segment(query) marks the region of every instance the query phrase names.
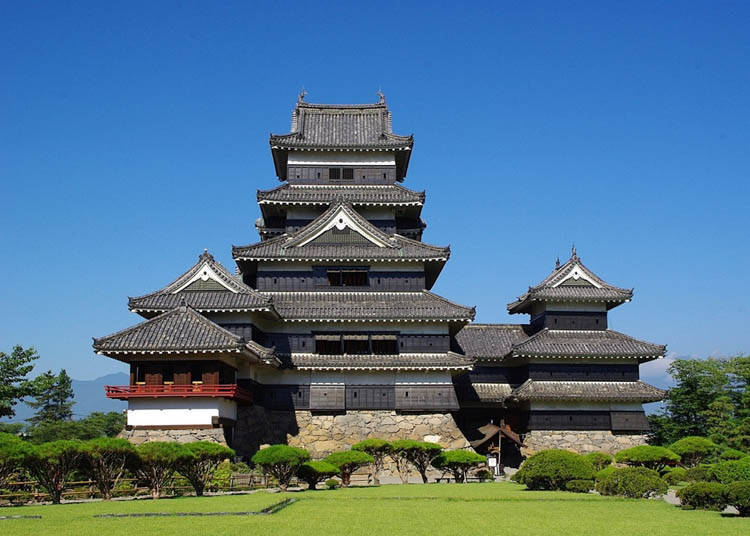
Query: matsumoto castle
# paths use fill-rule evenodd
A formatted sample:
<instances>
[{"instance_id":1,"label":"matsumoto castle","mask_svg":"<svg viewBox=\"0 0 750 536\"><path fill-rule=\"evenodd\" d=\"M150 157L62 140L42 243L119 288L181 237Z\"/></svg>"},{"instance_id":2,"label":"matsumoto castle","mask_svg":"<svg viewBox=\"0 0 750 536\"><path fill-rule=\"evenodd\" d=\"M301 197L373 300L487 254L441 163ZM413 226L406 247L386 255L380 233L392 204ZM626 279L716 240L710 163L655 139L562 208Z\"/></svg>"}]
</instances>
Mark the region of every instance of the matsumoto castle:
<instances>
[{"instance_id":1,"label":"matsumoto castle","mask_svg":"<svg viewBox=\"0 0 750 536\"><path fill-rule=\"evenodd\" d=\"M107 397L128 400L126 436L133 441L208 439L227 443L243 456L252 455L261 445L281 442L304 447L317 457L368 438L429 440L450 448L500 449L505 463L513 465L519 454L555 447L581 451L614 451L644 442L648 425L641 403L661 400L666 393L639 380L639 364L664 356L666 348L608 329L608 310L632 300L633 290L611 285L586 266L576 252L506 306L510 313L521 315L519 324L474 324L475 309L430 292L450 255L450 248L423 243L425 193L402 186L408 172L414 137L393 134L390 111L382 94L375 104L331 105L306 103L302 92L297 101L288 134L270 136L270 149L280 186L256 192L261 215L256 222L259 242L231 247L236 268L224 267L205 250L194 265L162 288L129 300L129 309L144 319L131 328L94 340L95 352L129 364L130 385L106 387ZM544 268L529 266L529 274L543 275Z\"/></svg>"}]
</instances>

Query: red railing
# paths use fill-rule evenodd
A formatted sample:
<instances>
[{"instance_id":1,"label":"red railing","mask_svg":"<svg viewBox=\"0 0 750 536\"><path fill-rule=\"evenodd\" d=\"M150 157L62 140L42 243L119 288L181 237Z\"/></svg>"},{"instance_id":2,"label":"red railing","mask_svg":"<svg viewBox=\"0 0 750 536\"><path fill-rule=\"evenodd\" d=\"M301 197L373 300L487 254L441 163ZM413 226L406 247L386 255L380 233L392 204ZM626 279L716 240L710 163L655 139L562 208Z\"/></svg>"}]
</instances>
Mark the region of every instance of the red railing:
<instances>
[{"instance_id":1,"label":"red railing","mask_svg":"<svg viewBox=\"0 0 750 536\"><path fill-rule=\"evenodd\" d=\"M201 384L179 385L172 384L158 385L139 385L113 386L109 385L105 386L106 397L124 400L131 398L186 397L218 397L227 398L243 402L252 402L252 393L233 384Z\"/></svg>"}]
</instances>

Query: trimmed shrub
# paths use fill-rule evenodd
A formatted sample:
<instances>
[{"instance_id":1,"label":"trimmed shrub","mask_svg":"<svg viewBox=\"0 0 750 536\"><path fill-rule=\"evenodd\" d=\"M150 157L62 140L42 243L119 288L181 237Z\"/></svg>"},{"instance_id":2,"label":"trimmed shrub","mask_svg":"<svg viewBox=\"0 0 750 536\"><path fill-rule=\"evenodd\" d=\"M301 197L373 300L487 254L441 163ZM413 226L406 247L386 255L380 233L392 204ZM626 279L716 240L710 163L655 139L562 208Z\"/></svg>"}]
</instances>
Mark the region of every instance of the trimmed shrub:
<instances>
[{"instance_id":1,"label":"trimmed shrub","mask_svg":"<svg viewBox=\"0 0 750 536\"><path fill-rule=\"evenodd\" d=\"M738 460L744 458L748 456L746 453L736 449L728 448L723 450L719 456L719 460Z\"/></svg>"},{"instance_id":2,"label":"trimmed shrub","mask_svg":"<svg viewBox=\"0 0 750 536\"><path fill-rule=\"evenodd\" d=\"M4 488L8 480L21 469L27 448L26 443L15 435L3 433L0 433L0 489Z\"/></svg>"},{"instance_id":3,"label":"trimmed shrub","mask_svg":"<svg viewBox=\"0 0 750 536\"><path fill-rule=\"evenodd\" d=\"M743 459L725 461L714 464L708 467L708 474L711 480L715 480L723 484L727 484L738 481L750 480L750 458L741 458Z\"/></svg>"},{"instance_id":4,"label":"trimmed shrub","mask_svg":"<svg viewBox=\"0 0 750 536\"><path fill-rule=\"evenodd\" d=\"M413 465L419 473L422 479L423 483L427 483L428 479L426 473L433 461L442 452L442 446L436 443L412 440L397 440L392 443L393 449L393 457L403 481L408 482L408 464Z\"/></svg>"},{"instance_id":5,"label":"trimmed shrub","mask_svg":"<svg viewBox=\"0 0 750 536\"><path fill-rule=\"evenodd\" d=\"M726 505L724 496L725 486L719 483L711 482L697 482L678 490L676 495L680 499L682 507L688 509L723 510Z\"/></svg>"},{"instance_id":6,"label":"trimmed shrub","mask_svg":"<svg viewBox=\"0 0 750 536\"><path fill-rule=\"evenodd\" d=\"M186 448L192 456L190 459L178 465L177 470L181 475L185 477L194 489L197 496L202 496L206 487L207 487L213 478L220 464L225 460L234 457L235 451L227 447L220 444L208 441L197 441L184 444Z\"/></svg>"},{"instance_id":7,"label":"trimmed shrub","mask_svg":"<svg viewBox=\"0 0 750 536\"><path fill-rule=\"evenodd\" d=\"M296 472L299 466L310 459L310 455L306 450L282 444L277 444L262 449L255 453L252 458L252 462L260 466L265 474L269 474L276 478L282 491L286 490L292 477Z\"/></svg>"},{"instance_id":8,"label":"trimmed shrub","mask_svg":"<svg viewBox=\"0 0 750 536\"><path fill-rule=\"evenodd\" d=\"M491 471L486 469L478 470L475 474L476 478L481 482L484 482L488 480L494 480L494 475Z\"/></svg>"},{"instance_id":9,"label":"trimmed shrub","mask_svg":"<svg viewBox=\"0 0 750 536\"><path fill-rule=\"evenodd\" d=\"M511 478L516 481L525 485L530 490L564 490L567 482L571 480L590 480L594 478L594 468L590 461L578 454L564 450L553 449L542 451L528 458L521 467Z\"/></svg>"},{"instance_id":10,"label":"trimmed shrub","mask_svg":"<svg viewBox=\"0 0 750 536\"><path fill-rule=\"evenodd\" d=\"M727 485L725 489L725 493L724 497L726 504L735 507L739 512L739 516L746 517L750 516L750 481L737 481Z\"/></svg>"},{"instance_id":11,"label":"trimmed shrub","mask_svg":"<svg viewBox=\"0 0 750 536\"><path fill-rule=\"evenodd\" d=\"M661 447L648 445L641 445L620 451L615 456L615 462L622 463L633 466L641 466L659 471L661 471L667 466L675 465L680 462L680 456L665 447Z\"/></svg>"},{"instance_id":12,"label":"trimmed shrub","mask_svg":"<svg viewBox=\"0 0 750 536\"><path fill-rule=\"evenodd\" d=\"M605 478L611 474L616 469L614 466L610 465L600 470L595 473L595 479L597 482L604 479Z\"/></svg>"},{"instance_id":13,"label":"trimmed shrub","mask_svg":"<svg viewBox=\"0 0 750 536\"><path fill-rule=\"evenodd\" d=\"M135 447L128 440L117 438L102 437L88 440L82 444L82 450L84 465L84 470L95 483L104 500L110 500L117 485L129 465L131 465L136 455Z\"/></svg>"},{"instance_id":14,"label":"trimmed shrub","mask_svg":"<svg viewBox=\"0 0 750 536\"><path fill-rule=\"evenodd\" d=\"M468 471L474 467L486 463L486 457L479 454L473 451L465 450L454 450L450 451L444 451L439 454L432 463L434 467L441 469L449 470L453 475L455 482L460 483L465 483Z\"/></svg>"},{"instance_id":15,"label":"trimmed shrub","mask_svg":"<svg viewBox=\"0 0 750 536\"><path fill-rule=\"evenodd\" d=\"M182 444L171 442L158 442L154 441L141 444L136 447L136 458L133 465L133 469L138 478L146 482L150 490L153 499L159 499L165 489L172 484L177 467L188 462L192 457L190 451Z\"/></svg>"},{"instance_id":16,"label":"trimmed shrub","mask_svg":"<svg viewBox=\"0 0 750 536\"><path fill-rule=\"evenodd\" d=\"M378 475L383 469L385 457L389 455L393 452L393 447L390 442L380 439L368 439L352 445L351 449L364 452L368 454L374 458L374 472L373 477L375 486L380 484Z\"/></svg>"},{"instance_id":17,"label":"trimmed shrub","mask_svg":"<svg viewBox=\"0 0 750 536\"><path fill-rule=\"evenodd\" d=\"M613 460L613 456L607 453L598 451L596 452L591 452L584 455L584 457L591 462L594 467L595 471L599 471L603 469L611 464Z\"/></svg>"},{"instance_id":18,"label":"trimmed shrub","mask_svg":"<svg viewBox=\"0 0 750 536\"><path fill-rule=\"evenodd\" d=\"M300 465L297 471L297 476L308 484L308 489L315 490L318 483L335 475L339 474L339 469L332 464L325 461L309 461Z\"/></svg>"},{"instance_id":19,"label":"trimmed shrub","mask_svg":"<svg viewBox=\"0 0 750 536\"><path fill-rule=\"evenodd\" d=\"M687 482L687 472L685 468L679 467L675 467L668 471L663 474L662 477L668 485L675 485L681 482Z\"/></svg>"},{"instance_id":20,"label":"trimmed shrub","mask_svg":"<svg viewBox=\"0 0 750 536\"><path fill-rule=\"evenodd\" d=\"M374 463L374 458L368 454L364 452L356 450L335 452L325 458L324 461L338 468L341 480L343 486L349 486L352 473L363 466Z\"/></svg>"},{"instance_id":21,"label":"trimmed shrub","mask_svg":"<svg viewBox=\"0 0 750 536\"><path fill-rule=\"evenodd\" d=\"M593 489L594 489L594 480L571 480L565 483L565 487L566 491L578 493L587 493Z\"/></svg>"},{"instance_id":22,"label":"trimmed shrub","mask_svg":"<svg viewBox=\"0 0 750 536\"><path fill-rule=\"evenodd\" d=\"M23 463L27 470L39 484L49 495L52 502L56 504L60 503L66 483L73 472L79 465L82 455L82 446L80 441L72 440L60 440L34 446L29 444L24 452Z\"/></svg>"},{"instance_id":23,"label":"trimmed shrub","mask_svg":"<svg viewBox=\"0 0 750 536\"><path fill-rule=\"evenodd\" d=\"M672 444L668 449L680 456L682 466L691 467L695 466L714 455L719 449L721 448L708 438L697 436L689 436L681 439Z\"/></svg>"},{"instance_id":24,"label":"trimmed shrub","mask_svg":"<svg viewBox=\"0 0 750 536\"><path fill-rule=\"evenodd\" d=\"M327 489L332 490L337 489L340 485L339 481L338 481L334 479L330 479L326 480L325 485Z\"/></svg>"},{"instance_id":25,"label":"trimmed shrub","mask_svg":"<svg viewBox=\"0 0 750 536\"><path fill-rule=\"evenodd\" d=\"M693 467L686 469L685 476L685 480L688 482L693 482L710 481L711 477L709 473L709 465L698 465L700 466Z\"/></svg>"},{"instance_id":26,"label":"trimmed shrub","mask_svg":"<svg viewBox=\"0 0 750 536\"><path fill-rule=\"evenodd\" d=\"M668 489L667 483L663 481L655 470L640 466L628 467L614 469L609 475L596 484L596 490L603 495L613 495L634 498L648 498L657 495L662 495L666 493Z\"/></svg>"}]
</instances>

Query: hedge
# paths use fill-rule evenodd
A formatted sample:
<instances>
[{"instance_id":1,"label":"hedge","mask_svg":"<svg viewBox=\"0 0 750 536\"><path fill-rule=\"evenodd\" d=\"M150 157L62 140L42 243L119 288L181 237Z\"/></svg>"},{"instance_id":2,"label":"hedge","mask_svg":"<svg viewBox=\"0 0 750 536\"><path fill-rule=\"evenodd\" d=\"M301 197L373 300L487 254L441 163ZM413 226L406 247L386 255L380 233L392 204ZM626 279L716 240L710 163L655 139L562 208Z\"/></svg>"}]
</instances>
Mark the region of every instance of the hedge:
<instances>
[{"instance_id":1,"label":"hedge","mask_svg":"<svg viewBox=\"0 0 750 536\"><path fill-rule=\"evenodd\" d=\"M746 517L750 516L750 481L737 481L727 485L725 489L725 496L724 496L726 504L735 507L739 512L739 516Z\"/></svg>"},{"instance_id":2,"label":"hedge","mask_svg":"<svg viewBox=\"0 0 750 536\"><path fill-rule=\"evenodd\" d=\"M517 472L510 478L525 485L530 490L564 490L567 482L573 480L590 480L594 478L595 471L592 463L581 455L564 450L553 449L542 451L528 458Z\"/></svg>"},{"instance_id":3,"label":"hedge","mask_svg":"<svg viewBox=\"0 0 750 536\"><path fill-rule=\"evenodd\" d=\"M716 510L720 511L724 509L726 505L725 496L725 486L719 483L711 482L696 482L685 487L677 491L677 496L680 500L683 508L695 509Z\"/></svg>"},{"instance_id":4,"label":"hedge","mask_svg":"<svg viewBox=\"0 0 750 536\"><path fill-rule=\"evenodd\" d=\"M568 491L579 493L587 493L594 489L594 480L571 480L566 483L565 488Z\"/></svg>"},{"instance_id":5,"label":"hedge","mask_svg":"<svg viewBox=\"0 0 750 536\"><path fill-rule=\"evenodd\" d=\"M741 481L750 480L750 458L744 458L739 460L732 460L720 462L709 466L708 473L712 480L715 480L723 484L728 484L737 481Z\"/></svg>"},{"instance_id":6,"label":"hedge","mask_svg":"<svg viewBox=\"0 0 750 536\"><path fill-rule=\"evenodd\" d=\"M596 490L603 495L613 495L634 498L648 498L657 495L662 495L666 493L668 489L666 482L660 478L659 473L654 470L640 466L635 467L627 467L616 469L610 473L607 477L599 481L596 485Z\"/></svg>"}]
</instances>

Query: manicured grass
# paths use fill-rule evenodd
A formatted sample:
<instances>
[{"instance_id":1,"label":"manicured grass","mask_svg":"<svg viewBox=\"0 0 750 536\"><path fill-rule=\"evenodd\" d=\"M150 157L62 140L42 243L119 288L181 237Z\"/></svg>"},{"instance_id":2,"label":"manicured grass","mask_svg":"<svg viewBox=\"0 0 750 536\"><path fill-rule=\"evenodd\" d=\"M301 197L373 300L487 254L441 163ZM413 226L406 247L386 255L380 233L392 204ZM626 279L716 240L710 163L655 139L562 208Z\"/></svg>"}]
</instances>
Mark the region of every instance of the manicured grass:
<instances>
[{"instance_id":1,"label":"manicured grass","mask_svg":"<svg viewBox=\"0 0 750 536\"><path fill-rule=\"evenodd\" d=\"M306 534L347 535L405 534L413 535L500 534L528 536L558 534L645 536L713 534L728 536L750 534L750 519L723 517L715 512L683 511L660 500L629 500L560 492L531 492L514 483L489 483L485 484L450 484L402 485L282 494L256 493L251 495L138 501L10 508L0 508L0 515L43 515L41 520L0 520L0 531L4 536L27 535L83 535L110 536L139 533L164 535L207 534L259 534L292 535ZM296 502L276 514L264 516L121 518L93 518L94 514L137 512L175 512L256 511L289 497L296 498Z\"/></svg>"}]
</instances>

